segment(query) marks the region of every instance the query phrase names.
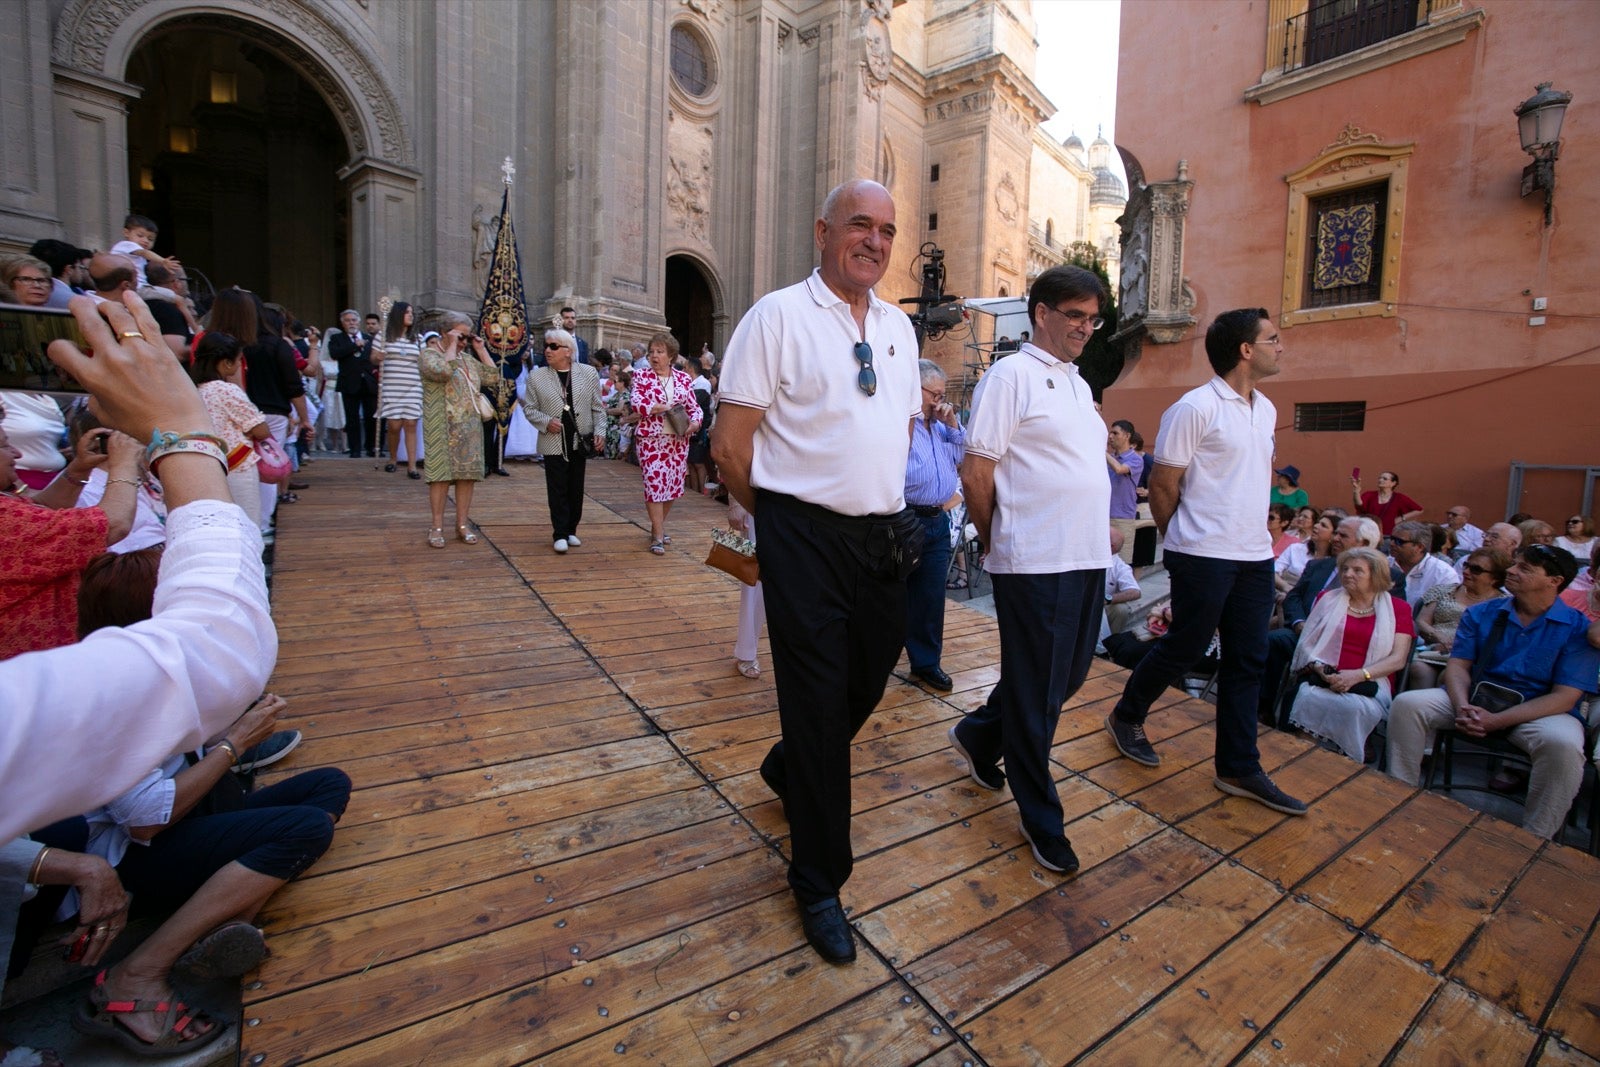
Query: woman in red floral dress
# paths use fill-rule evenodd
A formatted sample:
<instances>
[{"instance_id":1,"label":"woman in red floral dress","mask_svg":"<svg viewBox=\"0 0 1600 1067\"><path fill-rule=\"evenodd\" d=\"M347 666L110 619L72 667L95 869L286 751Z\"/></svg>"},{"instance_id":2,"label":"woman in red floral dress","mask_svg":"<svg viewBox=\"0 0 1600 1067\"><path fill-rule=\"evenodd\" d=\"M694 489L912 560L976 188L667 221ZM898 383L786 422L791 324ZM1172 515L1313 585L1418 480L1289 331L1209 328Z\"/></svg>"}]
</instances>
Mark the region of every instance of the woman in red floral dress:
<instances>
[{"instance_id":1,"label":"woman in red floral dress","mask_svg":"<svg viewBox=\"0 0 1600 1067\"><path fill-rule=\"evenodd\" d=\"M702 422L700 408L695 399L691 380L685 372L672 369L679 350L678 342L670 333L659 333L651 338L648 348L649 367L633 376L632 407L641 417L634 433L635 444L642 473L647 509L651 525L650 552L664 556L666 545L672 542L664 527L672 502L683 495L687 466L688 441ZM662 415L676 405L682 405L689 419L688 432L682 435L671 434Z\"/></svg>"}]
</instances>

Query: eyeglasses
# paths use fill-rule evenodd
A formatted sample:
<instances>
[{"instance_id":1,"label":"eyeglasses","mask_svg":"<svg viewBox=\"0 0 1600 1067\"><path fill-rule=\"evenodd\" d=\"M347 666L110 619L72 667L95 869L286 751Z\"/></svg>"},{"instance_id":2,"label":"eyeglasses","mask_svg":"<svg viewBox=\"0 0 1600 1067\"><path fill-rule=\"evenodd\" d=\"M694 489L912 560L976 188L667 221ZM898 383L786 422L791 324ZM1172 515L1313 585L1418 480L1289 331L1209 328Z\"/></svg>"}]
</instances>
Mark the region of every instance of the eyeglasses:
<instances>
[{"instance_id":1,"label":"eyeglasses","mask_svg":"<svg viewBox=\"0 0 1600 1067\"><path fill-rule=\"evenodd\" d=\"M875 395L877 384L875 372L873 366L873 350L868 342L862 341L855 344L853 348L854 357L860 364L857 384L859 389L866 395L871 396Z\"/></svg>"},{"instance_id":2,"label":"eyeglasses","mask_svg":"<svg viewBox=\"0 0 1600 1067\"><path fill-rule=\"evenodd\" d=\"M945 392L941 390L937 391L925 387L921 387L923 392L928 394L933 400L938 401L943 400L945 396Z\"/></svg>"},{"instance_id":3,"label":"eyeglasses","mask_svg":"<svg viewBox=\"0 0 1600 1067\"><path fill-rule=\"evenodd\" d=\"M1463 572L1467 574L1478 575L1490 574L1492 569L1473 563L1465 563L1462 568Z\"/></svg>"},{"instance_id":4,"label":"eyeglasses","mask_svg":"<svg viewBox=\"0 0 1600 1067\"><path fill-rule=\"evenodd\" d=\"M29 284L43 286L47 286L51 285L51 279L43 277L25 276L17 276L14 280L14 284Z\"/></svg>"},{"instance_id":5,"label":"eyeglasses","mask_svg":"<svg viewBox=\"0 0 1600 1067\"><path fill-rule=\"evenodd\" d=\"M546 350L559 350L567 348L569 346L556 342L546 342L544 346Z\"/></svg>"},{"instance_id":6,"label":"eyeglasses","mask_svg":"<svg viewBox=\"0 0 1600 1067\"><path fill-rule=\"evenodd\" d=\"M1462 517L1462 512L1453 510L1447 512L1447 518Z\"/></svg>"},{"instance_id":7,"label":"eyeglasses","mask_svg":"<svg viewBox=\"0 0 1600 1067\"><path fill-rule=\"evenodd\" d=\"M1063 311L1048 304L1040 304L1042 306L1064 318L1070 327L1075 329L1085 326L1091 331L1099 330L1104 324L1106 319L1097 315L1091 316L1080 311Z\"/></svg>"},{"instance_id":8,"label":"eyeglasses","mask_svg":"<svg viewBox=\"0 0 1600 1067\"><path fill-rule=\"evenodd\" d=\"M1410 545L1415 546L1420 545L1420 542L1410 540L1391 536L1390 541L1391 547L1396 547Z\"/></svg>"},{"instance_id":9,"label":"eyeglasses","mask_svg":"<svg viewBox=\"0 0 1600 1067\"><path fill-rule=\"evenodd\" d=\"M1583 522L1582 518L1575 517L1573 518L1569 518L1566 522L1566 526L1579 525Z\"/></svg>"},{"instance_id":10,"label":"eyeglasses","mask_svg":"<svg viewBox=\"0 0 1600 1067\"><path fill-rule=\"evenodd\" d=\"M1521 561L1538 567L1551 577L1564 577L1564 570L1556 549L1548 545L1535 543L1521 548L1520 555Z\"/></svg>"}]
</instances>

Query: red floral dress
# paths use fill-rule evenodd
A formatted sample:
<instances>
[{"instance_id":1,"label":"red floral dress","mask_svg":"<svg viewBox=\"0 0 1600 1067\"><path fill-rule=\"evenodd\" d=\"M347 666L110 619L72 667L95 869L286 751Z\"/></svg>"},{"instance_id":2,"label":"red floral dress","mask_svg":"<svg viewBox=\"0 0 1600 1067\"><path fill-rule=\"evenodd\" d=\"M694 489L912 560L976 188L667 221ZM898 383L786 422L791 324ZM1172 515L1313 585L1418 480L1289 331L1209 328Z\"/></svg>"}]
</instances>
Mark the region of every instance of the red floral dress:
<instances>
[{"instance_id":1,"label":"red floral dress","mask_svg":"<svg viewBox=\"0 0 1600 1067\"><path fill-rule=\"evenodd\" d=\"M108 521L100 508L50 509L7 494L0 494L0 543L8 547L0 556L0 643L0 661L23 653L74 644L77 640L77 594L83 570L93 557L106 550Z\"/></svg>"},{"instance_id":2,"label":"red floral dress","mask_svg":"<svg viewBox=\"0 0 1600 1067\"><path fill-rule=\"evenodd\" d=\"M689 438L696 432L702 421L701 411L695 399L691 379L682 371L674 371L666 384L650 368L635 374L632 389L632 403L635 411L646 412L655 404L683 403L689 418L689 435L675 436L667 432L662 414L644 415L634 430L634 441L642 473L646 499L652 502L671 502L683 495L686 475Z\"/></svg>"}]
</instances>

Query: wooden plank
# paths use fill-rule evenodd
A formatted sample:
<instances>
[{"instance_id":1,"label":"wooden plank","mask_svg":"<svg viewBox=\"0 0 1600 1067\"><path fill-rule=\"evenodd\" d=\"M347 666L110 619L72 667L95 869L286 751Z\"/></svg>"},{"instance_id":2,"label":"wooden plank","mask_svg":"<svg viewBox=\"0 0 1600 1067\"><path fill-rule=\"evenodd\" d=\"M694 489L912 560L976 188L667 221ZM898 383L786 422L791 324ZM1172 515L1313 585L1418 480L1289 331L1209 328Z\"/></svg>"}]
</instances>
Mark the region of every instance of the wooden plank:
<instances>
[{"instance_id":1,"label":"wooden plank","mask_svg":"<svg viewBox=\"0 0 1600 1067\"><path fill-rule=\"evenodd\" d=\"M1285 899L1260 920L1246 929L1209 961L1172 988L1089 1054L1097 1060L1110 1063L1221 1063L1236 1057L1256 1036L1259 1027L1272 1018L1356 936L1317 908Z\"/></svg>"},{"instance_id":2,"label":"wooden plank","mask_svg":"<svg viewBox=\"0 0 1600 1067\"><path fill-rule=\"evenodd\" d=\"M441 947L425 955L375 966L250 1005L262 1022L243 1031L241 1055L244 1062L260 1053L273 1063L337 1052L374 1034L407 1025L640 942L729 909L731 905L769 894L784 883L781 867L766 851L753 851L587 904ZM865 975L870 967L826 969ZM825 966L806 948L813 969ZM382 1005L381 1018L371 1018L374 1005Z\"/></svg>"},{"instance_id":3,"label":"wooden plank","mask_svg":"<svg viewBox=\"0 0 1600 1067\"><path fill-rule=\"evenodd\" d=\"M1162 830L1095 866L1051 892L1045 892L958 940L916 961L916 988L942 1016L958 1025L1121 929L1126 923L1214 865L1217 855L1173 830Z\"/></svg>"},{"instance_id":4,"label":"wooden plank","mask_svg":"<svg viewBox=\"0 0 1600 1067\"><path fill-rule=\"evenodd\" d=\"M991 1063L1053 1065L1073 1061L1146 1005L1156 999L1282 898L1282 892L1242 867L1224 863L1210 870L1128 924L1115 939L1105 939L962 1026L971 1044Z\"/></svg>"},{"instance_id":5,"label":"wooden plank","mask_svg":"<svg viewBox=\"0 0 1600 1067\"><path fill-rule=\"evenodd\" d=\"M1547 1038L1532 1061L1542 1067L1597 1067L1600 1061L1554 1038Z\"/></svg>"},{"instance_id":6,"label":"wooden plank","mask_svg":"<svg viewBox=\"0 0 1600 1067\"><path fill-rule=\"evenodd\" d=\"M1025 845L996 857L868 914L859 921L859 929L880 950L902 966L962 937L1042 894L1061 889L1061 876L1041 870ZM1125 804L1116 803L1068 826L1067 833L1087 870L1161 829L1157 821Z\"/></svg>"},{"instance_id":7,"label":"wooden plank","mask_svg":"<svg viewBox=\"0 0 1600 1067\"><path fill-rule=\"evenodd\" d=\"M1585 939L1600 909L1593 859L1560 846L1545 845L1505 901L1485 922L1462 958L1445 973L1523 1018L1536 1021L1542 1019L1553 993ZM1537 952L1528 951L1532 944L1540 945Z\"/></svg>"},{"instance_id":8,"label":"wooden plank","mask_svg":"<svg viewBox=\"0 0 1600 1067\"><path fill-rule=\"evenodd\" d=\"M908 994L899 982L889 982L772 1042L733 1059L732 1063L822 1065L915 1063L953 1048L954 1035L951 1028Z\"/></svg>"},{"instance_id":9,"label":"wooden plank","mask_svg":"<svg viewBox=\"0 0 1600 1067\"><path fill-rule=\"evenodd\" d=\"M1564 982L1546 1022L1548 1028L1562 1036L1563 1040L1592 1056L1600 1058L1600 937L1592 930Z\"/></svg>"},{"instance_id":10,"label":"wooden plank","mask_svg":"<svg viewBox=\"0 0 1600 1067\"><path fill-rule=\"evenodd\" d=\"M1502 898L1532 856L1535 847L1527 836L1504 833L1509 828L1480 819L1432 864L1369 926L1372 931L1402 953L1435 970L1447 967L1482 922L1500 905ZM1451 800L1461 814L1463 823L1469 823L1474 816Z\"/></svg>"},{"instance_id":11,"label":"wooden plank","mask_svg":"<svg viewBox=\"0 0 1600 1067\"><path fill-rule=\"evenodd\" d=\"M1444 983L1438 990L1432 1001L1410 1029L1392 1061L1396 1067L1447 1067L1451 1065L1472 1064L1488 1067L1527 1062L1539 1035L1493 1003L1453 983Z\"/></svg>"},{"instance_id":12,"label":"wooden plank","mask_svg":"<svg viewBox=\"0 0 1600 1067\"><path fill-rule=\"evenodd\" d=\"M1276 775L1282 789L1307 799L1311 806L1306 816L1285 819L1263 834L1231 851L1241 863L1285 887L1294 887L1382 821L1410 797L1413 790L1376 771L1363 771L1359 764L1328 752L1326 760L1308 757L1291 764ZM1308 795L1323 779L1323 774L1343 781L1333 792L1324 792L1311 801ZM1194 835L1218 848L1217 838L1203 834ZM1182 826L1191 833L1191 819ZM1238 803L1221 807L1238 809ZM1262 807L1247 801L1248 807Z\"/></svg>"},{"instance_id":13,"label":"wooden plank","mask_svg":"<svg viewBox=\"0 0 1600 1067\"><path fill-rule=\"evenodd\" d=\"M1443 982L1386 946L1357 939L1347 953L1309 987L1292 1006L1263 1031L1242 1063L1265 1067L1277 1064L1313 1066L1382 1063L1396 1039Z\"/></svg>"},{"instance_id":14,"label":"wooden plank","mask_svg":"<svg viewBox=\"0 0 1600 1067\"><path fill-rule=\"evenodd\" d=\"M1336 916L1358 926L1364 926L1460 834L1459 809L1432 794L1417 794L1369 833L1308 879L1300 888L1307 898Z\"/></svg>"}]
</instances>

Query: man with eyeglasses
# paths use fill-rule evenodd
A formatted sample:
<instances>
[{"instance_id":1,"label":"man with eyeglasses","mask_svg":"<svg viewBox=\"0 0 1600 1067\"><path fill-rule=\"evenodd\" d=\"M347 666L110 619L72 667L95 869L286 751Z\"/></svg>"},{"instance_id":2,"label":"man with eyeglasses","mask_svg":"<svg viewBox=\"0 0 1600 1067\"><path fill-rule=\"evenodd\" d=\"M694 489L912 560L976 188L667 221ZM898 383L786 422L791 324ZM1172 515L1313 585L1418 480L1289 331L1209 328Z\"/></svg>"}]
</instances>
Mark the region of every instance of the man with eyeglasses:
<instances>
[{"instance_id":1,"label":"man with eyeglasses","mask_svg":"<svg viewBox=\"0 0 1600 1067\"><path fill-rule=\"evenodd\" d=\"M896 230L894 202L883 185L854 179L830 192L814 227L820 266L805 280L762 297L743 317L726 348L712 453L730 495L753 514L783 737L761 764L762 778L782 800L791 831L789 882L799 905L806 940L829 963L851 962L856 950L838 896L854 865L850 840L850 743L877 705L905 640L907 575L915 563L916 519L903 503L912 420L922 409L916 335L906 314L873 292L889 265Z\"/></svg>"},{"instance_id":2,"label":"man with eyeglasses","mask_svg":"<svg viewBox=\"0 0 1600 1067\"><path fill-rule=\"evenodd\" d=\"M1583 779L1584 724L1578 705L1584 695L1596 692L1600 653L1587 641L1588 619L1557 598L1576 576L1577 564L1569 552L1549 546L1533 545L1522 550L1506 575L1505 588L1510 596L1473 605L1460 618L1440 688L1408 691L1395 698L1389 721L1389 774L1410 785L1421 784L1421 760L1434 731L1450 728L1472 739L1498 733L1527 754L1532 762L1522 827L1546 840L1559 833Z\"/></svg>"},{"instance_id":3,"label":"man with eyeglasses","mask_svg":"<svg viewBox=\"0 0 1600 1067\"><path fill-rule=\"evenodd\" d=\"M1522 533L1517 527L1509 523L1499 522L1491 525L1484 533L1481 547L1500 551L1509 556L1514 556L1522 545ZM1464 577L1462 566L1466 557L1462 556L1455 564L1455 570L1458 577Z\"/></svg>"},{"instance_id":4,"label":"man with eyeglasses","mask_svg":"<svg viewBox=\"0 0 1600 1067\"><path fill-rule=\"evenodd\" d=\"M1464 556L1472 551L1484 546L1485 532L1470 522L1471 512L1466 505L1454 505L1446 513L1446 525L1453 534L1455 541L1455 552L1460 556Z\"/></svg>"},{"instance_id":5,"label":"man with eyeglasses","mask_svg":"<svg viewBox=\"0 0 1600 1067\"><path fill-rule=\"evenodd\" d=\"M1404 596L1414 612L1419 610L1423 596L1435 586L1448 583L1453 586L1459 581L1454 567L1431 553L1433 528L1430 524L1416 521L1405 521L1396 525L1389 539L1390 554L1394 564L1398 565L1404 576Z\"/></svg>"},{"instance_id":6,"label":"man with eyeglasses","mask_svg":"<svg viewBox=\"0 0 1600 1067\"><path fill-rule=\"evenodd\" d=\"M1109 514L1111 487L1105 472L1107 430L1075 362L1102 321L1105 290L1096 275L1079 267L1061 266L1042 272L1029 291L1028 312L1035 339L989 368L974 390L962 479L969 514L986 553L985 565L993 584L1001 654L1000 676L988 699L951 728L948 735L976 784L996 792L1009 781L1018 809L1020 830L1040 866L1057 873L1075 874L1080 863L1068 839L1049 754L1062 705L1079 690L1091 666L1103 616L1106 571L1111 557Z\"/></svg>"},{"instance_id":7,"label":"man with eyeglasses","mask_svg":"<svg viewBox=\"0 0 1600 1067\"><path fill-rule=\"evenodd\" d=\"M925 542L922 559L907 580L907 631L905 644L911 677L939 692L951 692L955 685L941 665L946 596L945 583L953 550L948 509L959 500L960 481L957 473L965 448L965 433L954 407L945 399L946 374L931 360L920 360L922 409L913 424L911 447L906 470L905 500L923 527Z\"/></svg>"},{"instance_id":8,"label":"man with eyeglasses","mask_svg":"<svg viewBox=\"0 0 1600 1067\"><path fill-rule=\"evenodd\" d=\"M1173 625L1130 676L1106 726L1121 754L1148 767L1161 762L1143 728L1153 702L1204 654L1214 634L1221 638L1213 785L1222 792L1251 799L1285 815L1305 815L1306 803L1281 791L1262 769L1256 744L1259 698L1268 644L1268 625L1275 600L1270 537L1262 517L1269 506L1276 409L1256 385L1279 371L1283 348L1279 331L1264 308L1244 308L1221 313L1206 331L1205 348L1215 377L1187 393L1162 415L1154 453L1155 469L1149 486L1152 515L1165 536L1164 563L1171 579Z\"/></svg>"}]
</instances>

